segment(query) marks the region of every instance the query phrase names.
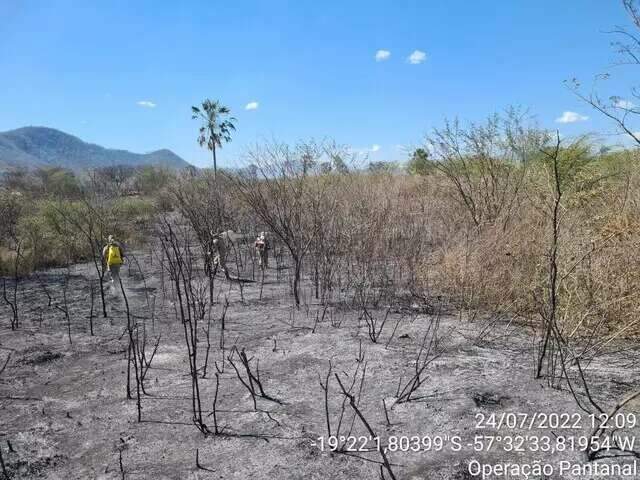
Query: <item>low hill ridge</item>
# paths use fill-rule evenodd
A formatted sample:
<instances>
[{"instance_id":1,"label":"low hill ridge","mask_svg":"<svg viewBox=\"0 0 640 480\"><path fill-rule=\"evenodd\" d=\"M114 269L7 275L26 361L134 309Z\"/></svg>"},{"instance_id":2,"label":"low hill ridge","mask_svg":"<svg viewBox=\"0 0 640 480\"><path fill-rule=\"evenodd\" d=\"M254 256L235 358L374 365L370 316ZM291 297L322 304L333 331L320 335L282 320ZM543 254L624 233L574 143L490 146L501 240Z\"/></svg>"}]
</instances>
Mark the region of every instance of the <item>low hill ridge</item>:
<instances>
[{"instance_id":1,"label":"low hill ridge","mask_svg":"<svg viewBox=\"0 0 640 480\"><path fill-rule=\"evenodd\" d=\"M31 168L50 166L62 167L77 171L92 168L116 165L140 166L145 165L156 165L179 169L191 165L169 149L160 149L149 153L141 154L119 149L111 149L85 142L77 137L53 128L30 126L4 132L0 132L0 170L5 170L22 167Z\"/></svg>"}]
</instances>

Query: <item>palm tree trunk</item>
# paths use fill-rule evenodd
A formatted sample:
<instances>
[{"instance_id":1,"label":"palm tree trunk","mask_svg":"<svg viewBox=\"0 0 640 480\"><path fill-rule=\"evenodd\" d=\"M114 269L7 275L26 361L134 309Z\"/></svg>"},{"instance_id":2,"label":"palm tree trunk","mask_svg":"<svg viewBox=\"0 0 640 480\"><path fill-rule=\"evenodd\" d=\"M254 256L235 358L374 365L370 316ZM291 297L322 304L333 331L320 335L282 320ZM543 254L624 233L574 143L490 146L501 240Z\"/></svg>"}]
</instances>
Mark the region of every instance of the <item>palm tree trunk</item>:
<instances>
[{"instance_id":1,"label":"palm tree trunk","mask_svg":"<svg viewBox=\"0 0 640 480\"><path fill-rule=\"evenodd\" d=\"M216 152L216 148L214 143L212 151L214 167L214 180L216 179L217 175L217 165Z\"/></svg>"}]
</instances>

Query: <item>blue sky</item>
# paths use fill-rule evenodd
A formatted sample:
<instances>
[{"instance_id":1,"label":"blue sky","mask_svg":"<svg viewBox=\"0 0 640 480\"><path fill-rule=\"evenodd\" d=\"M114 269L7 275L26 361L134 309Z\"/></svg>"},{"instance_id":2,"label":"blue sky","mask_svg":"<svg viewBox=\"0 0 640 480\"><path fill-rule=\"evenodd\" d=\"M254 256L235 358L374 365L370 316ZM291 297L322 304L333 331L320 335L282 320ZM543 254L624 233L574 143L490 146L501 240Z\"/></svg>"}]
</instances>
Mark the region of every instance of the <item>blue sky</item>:
<instances>
[{"instance_id":1,"label":"blue sky","mask_svg":"<svg viewBox=\"0 0 640 480\"><path fill-rule=\"evenodd\" d=\"M425 1L184 1L125 1L91 2L56 0L0 0L0 132L26 125L42 125L57 128L103 146L142 152L168 147L197 166L209 165L210 155L196 144L197 124L190 117L190 107L206 97L218 99L231 108L238 121L233 143L225 146L219 156L220 165L237 165L239 157L255 142L273 138L284 141L329 137L356 149L369 150L371 160L404 160L404 147L419 144L424 135L446 117L477 121L510 105L524 105L544 127L557 128L565 135L613 131L612 125L575 97L562 82L576 76L588 84L595 74L608 70L615 57L609 45L612 37L604 32L616 25L630 24L620 2L597 0L478 1L468 2ZM611 89L623 96L633 77L633 69L616 67ZM567 110L589 118L571 123L555 122ZM252 101L258 103L256 110L245 109Z\"/></svg>"}]
</instances>

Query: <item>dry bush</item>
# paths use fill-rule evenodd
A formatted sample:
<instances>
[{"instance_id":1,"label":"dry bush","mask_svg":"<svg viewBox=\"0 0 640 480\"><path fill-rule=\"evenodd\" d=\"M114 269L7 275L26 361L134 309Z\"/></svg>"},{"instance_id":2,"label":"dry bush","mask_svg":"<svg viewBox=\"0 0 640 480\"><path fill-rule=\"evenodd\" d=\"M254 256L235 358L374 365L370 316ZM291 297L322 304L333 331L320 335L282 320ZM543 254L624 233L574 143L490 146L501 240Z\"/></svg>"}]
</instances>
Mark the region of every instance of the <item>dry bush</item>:
<instances>
[{"instance_id":1,"label":"dry bush","mask_svg":"<svg viewBox=\"0 0 640 480\"><path fill-rule=\"evenodd\" d=\"M638 307L637 296L640 281L638 255L640 216L636 213L640 195L640 172L630 153L620 153L612 160L604 156L595 156L583 138L565 145L561 151L561 168L565 189L560 208L561 227L558 240L559 321L567 333L573 336L613 333L625 327L626 334L638 329L635 320ZM431 224L428 228L445 230L431 234L440 240L432 244L435 248L423 255L418 280L423 288L434 287L458 304L470 308L509 312L531 319L541 312L548 289L546 283L550 226L550 205L553 184L548 167L537 157L527 165L525 177L519 189L516 207L510 210L507 222L504 213L493 220L478 226L475 221L463 218L467 209L460 206L460 201L450 197L444 197L451 221Z\"/></svg>"},{"instance_id":2,"label":"dry bush","mask_svg":"<svg viewBox=\"0 0 640 480\"><path fill-rule=\"evenodd\" d=\"M325 177L322 159L330 154L326 145L311 142L292 147L285 144L272 142L257 147L249 153L249 158L256 170L252 172L242 172L229 178L233 183L240 199L252 209L256 217L285 245L292 260L294 272L292 284L292 291L295 303L298 307L302 303L299 288L303 272L304 262L310 251L312 242L316 239L317 233L333 210L331 197L327 195Z\"/></svg>"},{"instance_id":3,"label":"dry bush","mask_svg":"<svg viewBox=\"0 0 640 480\"><path fill-rule=\"evenodd\" d=\"M235 204L229 200L229 182L223 177L218 177L207 171L199 172L187 170L168 188L178 210L194 232L199 244L205 272L208 279L209 302L213 303L214 280L217 269L213 262L215 249L214 242L216 235L230 228L233 224L234 211L231 207Z\"/></svg>"},{"instance_id":4,"label":"dry bush","mask_svg":"<svg viewBox=\"0 0 640 480\"><path fill-rule=\"evenodd\" d=\"M367 303L376 306L383 302L391 301L402 292L410 290L415 281L415 273L421 257L428 246L433 240L426 228L428 221L416 180L409 177L396 176L386 173L372 174L353 174L333 180L344 185L336 190L337 199L331 222L335 237L332 243L335 247L336 279L345 300L360 304L363 297L367 299Z\"/></svg>"},{"instance_id":5,"label":"dry bush","mask_svg":"<svg viewBox=\"0 0 640 480\"><path fill-rule=\"evenodd\" d=\"M446 121L443 127L434 129L433 133L427 137L427 143L435 161L434 165L449 181L453 193L452 197L469 216L473 223L479 227L486 223L492 223L500 217L506 222L518 202L520 190L527 172L526 168L532 157L539 155L539 147L543 145L547 134L530 123L526 115L515 109L510 109L503 115L494 114L483 124L471 124L465 127L458 120Z\"/></svg>"},{"instance_id":6,"label":"dry bush","mask_svg":"<svg viewBox=\"0 0 640 480\"><path fill-rule=\"evenodd\" d=\"M455 303L466 308L476 308L496 310L508 309L513 312L533 312L533 293L542 281L541 259L544 255L544 247L539 240L539 234L543 227L539 223L523 221L514 225L505 231L501 227L485 228L480 234L470 227L465 229L432 255L430 261L422 270L421 282L433 286Z\"/></svg>"}]
</instances>

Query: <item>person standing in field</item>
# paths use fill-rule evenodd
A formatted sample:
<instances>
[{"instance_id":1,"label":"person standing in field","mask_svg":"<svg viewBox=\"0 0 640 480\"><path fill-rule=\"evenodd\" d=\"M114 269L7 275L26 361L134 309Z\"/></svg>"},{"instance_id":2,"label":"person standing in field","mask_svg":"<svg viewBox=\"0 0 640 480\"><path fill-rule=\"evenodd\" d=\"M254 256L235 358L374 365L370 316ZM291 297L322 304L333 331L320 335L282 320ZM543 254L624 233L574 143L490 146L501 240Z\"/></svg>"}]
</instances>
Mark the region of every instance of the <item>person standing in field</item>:
<instances>
[{"instance_id":1,"label":"person standing in field","mask_svg":"<svg viewBox=\"0 0 640 480\"><path fill-rule=\"evenodd\" d=\"M218 267L220 267L225 275L226 278L229 279L229 274L226 265L227 251L226 246L221 234L215 234L213 238L212 244L213 250L212 254L214 255L213 259L214 273L214 277L217 271Z\"/></svg>"},{"instance_id":2,"label":"person standing in field","mask_svg":"<svg viewBox=\"0 0 640 480\"><path fill-rule=\"evenodd\" d=\"M270 247L265 232L260 232L255 242L255 247L258 254L259 260L259 266L263 269L268 268L268 251Z\"/></svg>"},{"instance_id":3,"label":"person standing in field","mask_svg":"<svg viewBox=\"0 0 640 480\"><path fill-rule=\"evenodd\" d=\"M107 243L103 249L102 253L103 261L106 265L107 270L110 274L110 281L115 292L117 292L120 287L120 268L123 263L125 255L124 253L124 249L120 243L116 241L113 235L109 235Z\"/></svg>"}]
</instances>

